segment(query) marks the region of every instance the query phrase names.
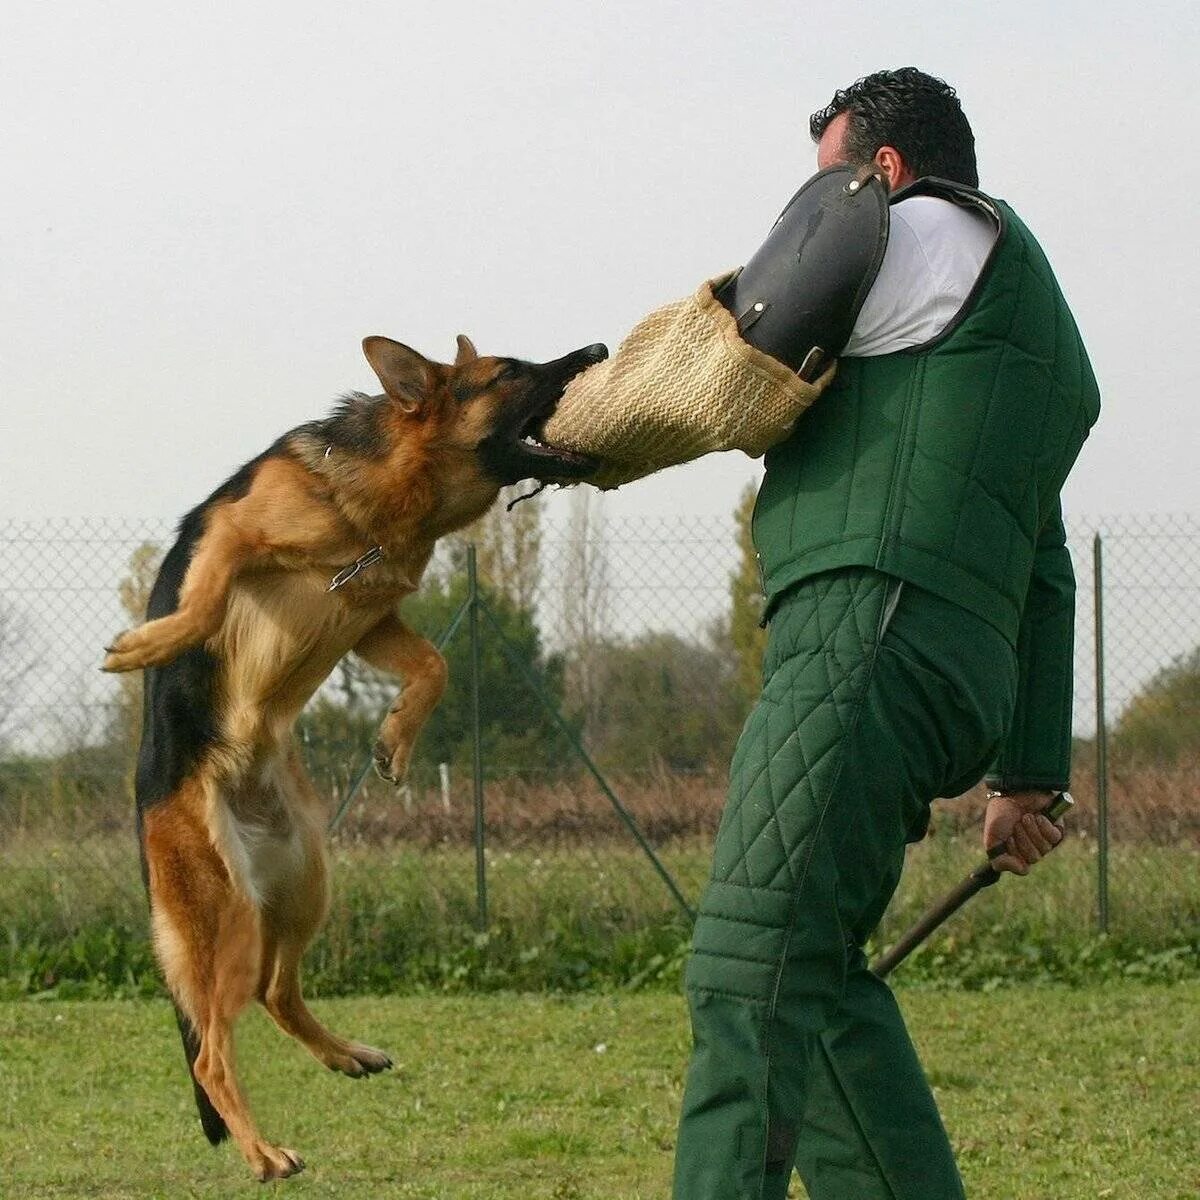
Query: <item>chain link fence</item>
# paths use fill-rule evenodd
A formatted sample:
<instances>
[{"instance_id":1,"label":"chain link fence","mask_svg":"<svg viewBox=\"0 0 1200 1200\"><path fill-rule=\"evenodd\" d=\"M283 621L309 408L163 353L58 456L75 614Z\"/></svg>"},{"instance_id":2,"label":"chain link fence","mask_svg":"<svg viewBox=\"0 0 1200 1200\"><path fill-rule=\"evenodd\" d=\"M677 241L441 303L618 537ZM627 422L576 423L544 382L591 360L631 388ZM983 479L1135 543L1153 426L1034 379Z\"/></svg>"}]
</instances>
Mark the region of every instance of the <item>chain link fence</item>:
<instances>
[{"instance_id":1,"label":"chain link fence","mask_svg":"<svg viewBox=\"0 0 1200 1200\"><path fill-rule=\"evenodd\" d=\"M1114 933L1142 923L1149 913L1194 931L1200 923L1197 893L1200 888L1200 623L1200 520L1181 515L1130 517L1076 522L1072 527L1072 550L1079 587L1077 622L1075 711L1077 787L1086 802L1084 830L1095 839L1096 893L1094 916L1098 930ZM1163 903L1175 894L1179 904Z\"/></svg>"},{"instance_id":2,"label":"chain link fence","mask_svg":"<svg viewBox=\"0 0 1200 1200\"><path fill-rule=\"evenodd\" d=\"M327 991L415 984L578 987L597 982L638 983L678 971L687 905L698 897L723 799L728 758L752 699L761 647L743 519L605 519L602 501L580 489L567 514L552 522L533 500L441 545L421 592L404 604L410 621L430 637L445 636L452 684L420 743L407 785L397 791L367 771L374 731L397 686L347 659L305 710L297 730L313 777L331 801L335 897L328 930L310 956L310 972ZM172 531L165 523L84 519L0 524L0 806L0 974L21 994L95 979L102 988L141 987L151 974L132 820L131 779L140 721L140 679L99 674L103 645L137 619ZM1144 939L1161 928L1195 929L1200 900L1200 520L1183 516L1075 521L1070 530L1079 588L1076 652L1076 815L1071 849L1045 864L1043 885L1007 900L989 919L1010 920L1018 903L1086 930ZM978 856L979 794L937 806L932 836L918 848L882 935L885 941ZM474 545L479 589L469 586L467 541Z\"/></svg>"}]
</instances>

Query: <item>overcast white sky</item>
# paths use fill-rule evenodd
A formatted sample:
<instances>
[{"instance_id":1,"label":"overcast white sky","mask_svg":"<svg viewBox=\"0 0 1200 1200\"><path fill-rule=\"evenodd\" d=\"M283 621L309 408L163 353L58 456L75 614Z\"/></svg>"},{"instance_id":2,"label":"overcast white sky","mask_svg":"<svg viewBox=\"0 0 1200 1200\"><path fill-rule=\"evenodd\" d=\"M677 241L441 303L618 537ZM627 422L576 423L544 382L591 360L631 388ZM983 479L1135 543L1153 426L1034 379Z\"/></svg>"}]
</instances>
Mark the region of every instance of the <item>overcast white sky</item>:
<instances>
[{"instance_id":1,"label":"overcast white sky","mask_svg":"<svg viewBox=\"0 0 1200 1200\"><path fill-rule=\"evenodd\" d=\"M1084 330L1107 402L1066 493L1069 514L1197 509L1200 429L1196 343L1200 15L1195 1L816 2L396 3L52 4L5 0L0 30L0 514L25 518L72 514L175 517L285 428L323 412L338 393L375 384L358 348L364 334L382 332L446 358L460 329L487 351L542 359L599 339L613 344L647 310L749 256L792 191L815 170L806 117L839 87L878 67L915 64L955 83L977 134L983 187L1011 201L1040 236ZM756 464L731 454L646 480L605 502L614 513L726 513Z\"/></svg>"}]
</instances>

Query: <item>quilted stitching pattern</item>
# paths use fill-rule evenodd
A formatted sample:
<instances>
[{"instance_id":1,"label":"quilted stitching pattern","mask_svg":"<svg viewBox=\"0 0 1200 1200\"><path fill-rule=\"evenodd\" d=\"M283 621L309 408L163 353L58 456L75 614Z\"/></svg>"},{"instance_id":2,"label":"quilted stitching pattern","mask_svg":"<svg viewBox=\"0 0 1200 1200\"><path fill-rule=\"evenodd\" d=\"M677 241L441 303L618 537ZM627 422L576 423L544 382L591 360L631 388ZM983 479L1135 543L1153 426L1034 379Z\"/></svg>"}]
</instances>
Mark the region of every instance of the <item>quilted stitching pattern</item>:
<instances>
[{"instance_id":1,"label":"quilted stitching pattern","mask_svg":"<svg viewBox=\"0 0 1200 1200\"><path fill-rule=\"evenodd\" d=\"M848 730L869 665L869 651L878 631L886 580L873 572L836 573L813 581L789 608L788 620L768 652L769 679L739 743L731 770L731 794L723 817L711 878L723 883L793 892L798 881L800 859L836 770L837 750Z\"/></svg>"},{"instance_id":2,"label":"quilted stitching pattern","mask_svg":"<svg viewBox=\"0 0 1200 1200\"><path fill-rule=\"evenodd\" d=\"M699 908L688 986L709 994L768 1004L792 919L796 892L803 880L816 828L835 783L842 748L867 681L888 587L888 578L870 570L852 570L815 578L799 590L773 625L767 654L765 690L742 734L731 771L731 790L715 849L712 875Z\"/></svg>"},{"instance_id":3,"label":"quilted stitching pattern","mask_svg":"<svg viewBox=\"0 0 1200 1200\"><path fill-rule=\"evenodd\" d=\"M813 1141L812 1105L858 1138L873 1128L867 1158L876 1162L890 1196L952 1196L952 1159L894 1005L885 1022L860 1017L858 984L869 977L859 945L878 918L900 873L904 843L946 777L980 773L1000 734L1015 684L1012 648L997 631L959 607L915 588L905 588L891 610L892 581L867 567L810 577L788 594L772 622L763 697L746 727L733 767L730 798L715 852L715 868L701 906L687 978L695 1045L685 1088L674 1194L679 1200L783 1197L788 1173L774 1169L781 1134L799 1129L811 1161L833 1143ZM829 1110L819 1086L814 1034L831 1050L839 1033L856 1065L853 1115ZM863 1171L843 1170L823 1177L813 1195L864 1196ZM886 635L879 636L884 610L893 612ZM886 987L873 979L873 996L886 998Z\"/></svg>"}]
</instances>

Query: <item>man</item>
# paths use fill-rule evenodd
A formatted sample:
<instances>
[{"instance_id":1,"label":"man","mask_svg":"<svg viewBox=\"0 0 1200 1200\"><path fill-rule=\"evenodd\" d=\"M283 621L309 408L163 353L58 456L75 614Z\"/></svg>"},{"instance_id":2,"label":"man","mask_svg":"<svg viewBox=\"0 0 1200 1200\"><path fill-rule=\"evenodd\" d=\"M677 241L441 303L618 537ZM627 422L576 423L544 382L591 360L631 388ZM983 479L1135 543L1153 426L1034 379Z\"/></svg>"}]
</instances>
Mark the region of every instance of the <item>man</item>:
<instances>
[{"instance_id":1,"label":"man","mask_svg":"<svg viewBox=\"0 0 1200 1200\"><path fill-rule=\"evenodd\" d=\"M813 1200L950 1200L964 1195L946 1134L891 991L868 970L862 948L898 884L906 843L924 836L932 798L962 793L990 772L984 844L1005 846L997 866L1022 875L1061 839L1061 830L1036 813L1068 782L1074 587L1058 493L1099 408L1095 382L1072 317L1036 241L1008 206L978 192L973 136L952 87L910 68L876 73L846 89L810 121L819 165L876 166L892 197L888 248L832 384L787 440L769 452L753 525L771 620L762 697L748 720L732 764L730 792L696 929L687 980L694 1035L677 1147L675 1200L782 1200L795 1165Z\"/></svg>"}]
</instances>

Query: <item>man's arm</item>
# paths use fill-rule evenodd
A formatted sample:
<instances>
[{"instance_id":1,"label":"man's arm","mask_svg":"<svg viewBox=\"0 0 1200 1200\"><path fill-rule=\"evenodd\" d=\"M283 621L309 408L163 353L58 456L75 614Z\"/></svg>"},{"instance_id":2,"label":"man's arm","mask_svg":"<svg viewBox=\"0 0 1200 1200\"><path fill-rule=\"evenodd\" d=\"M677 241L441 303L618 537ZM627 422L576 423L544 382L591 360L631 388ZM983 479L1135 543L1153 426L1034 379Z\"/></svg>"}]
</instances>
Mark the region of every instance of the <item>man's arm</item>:
<instances>
[{"instance_id":1,"label":"man's arm","mask_svg":"<svg viewBox=\"0 0 1200 1200\"><path fill-rule=\"evenodd\" d=\"M1071 762L1075 580L1065 534L1059 502L1041 531L1036 547L1030 583L1021 618L1017 649L1018 673L1016 700L1010 730L986 780L997 791L1062 790L1068 788Z\"/></svg>"},{"instance_id":2,"label":"man's arm","mask_svg":"<svg viewBox=\"0 0 1200 1200\"><path fill-rule=\"evenodd\" d=\"M1030 583L1022 615L1017 648L1018 673L1016 699L1010 730L986 780L988 787L1006 794L990 803L983 833L988 846L1004 841L1009 852L994 862L997 868L1022 874L1061 839L1061 831L1045 819L1032 816L1055 792L1068 788L1071 757L1075 583L1059 501L1038 537Z\"/></svg>"}]
</instances>

